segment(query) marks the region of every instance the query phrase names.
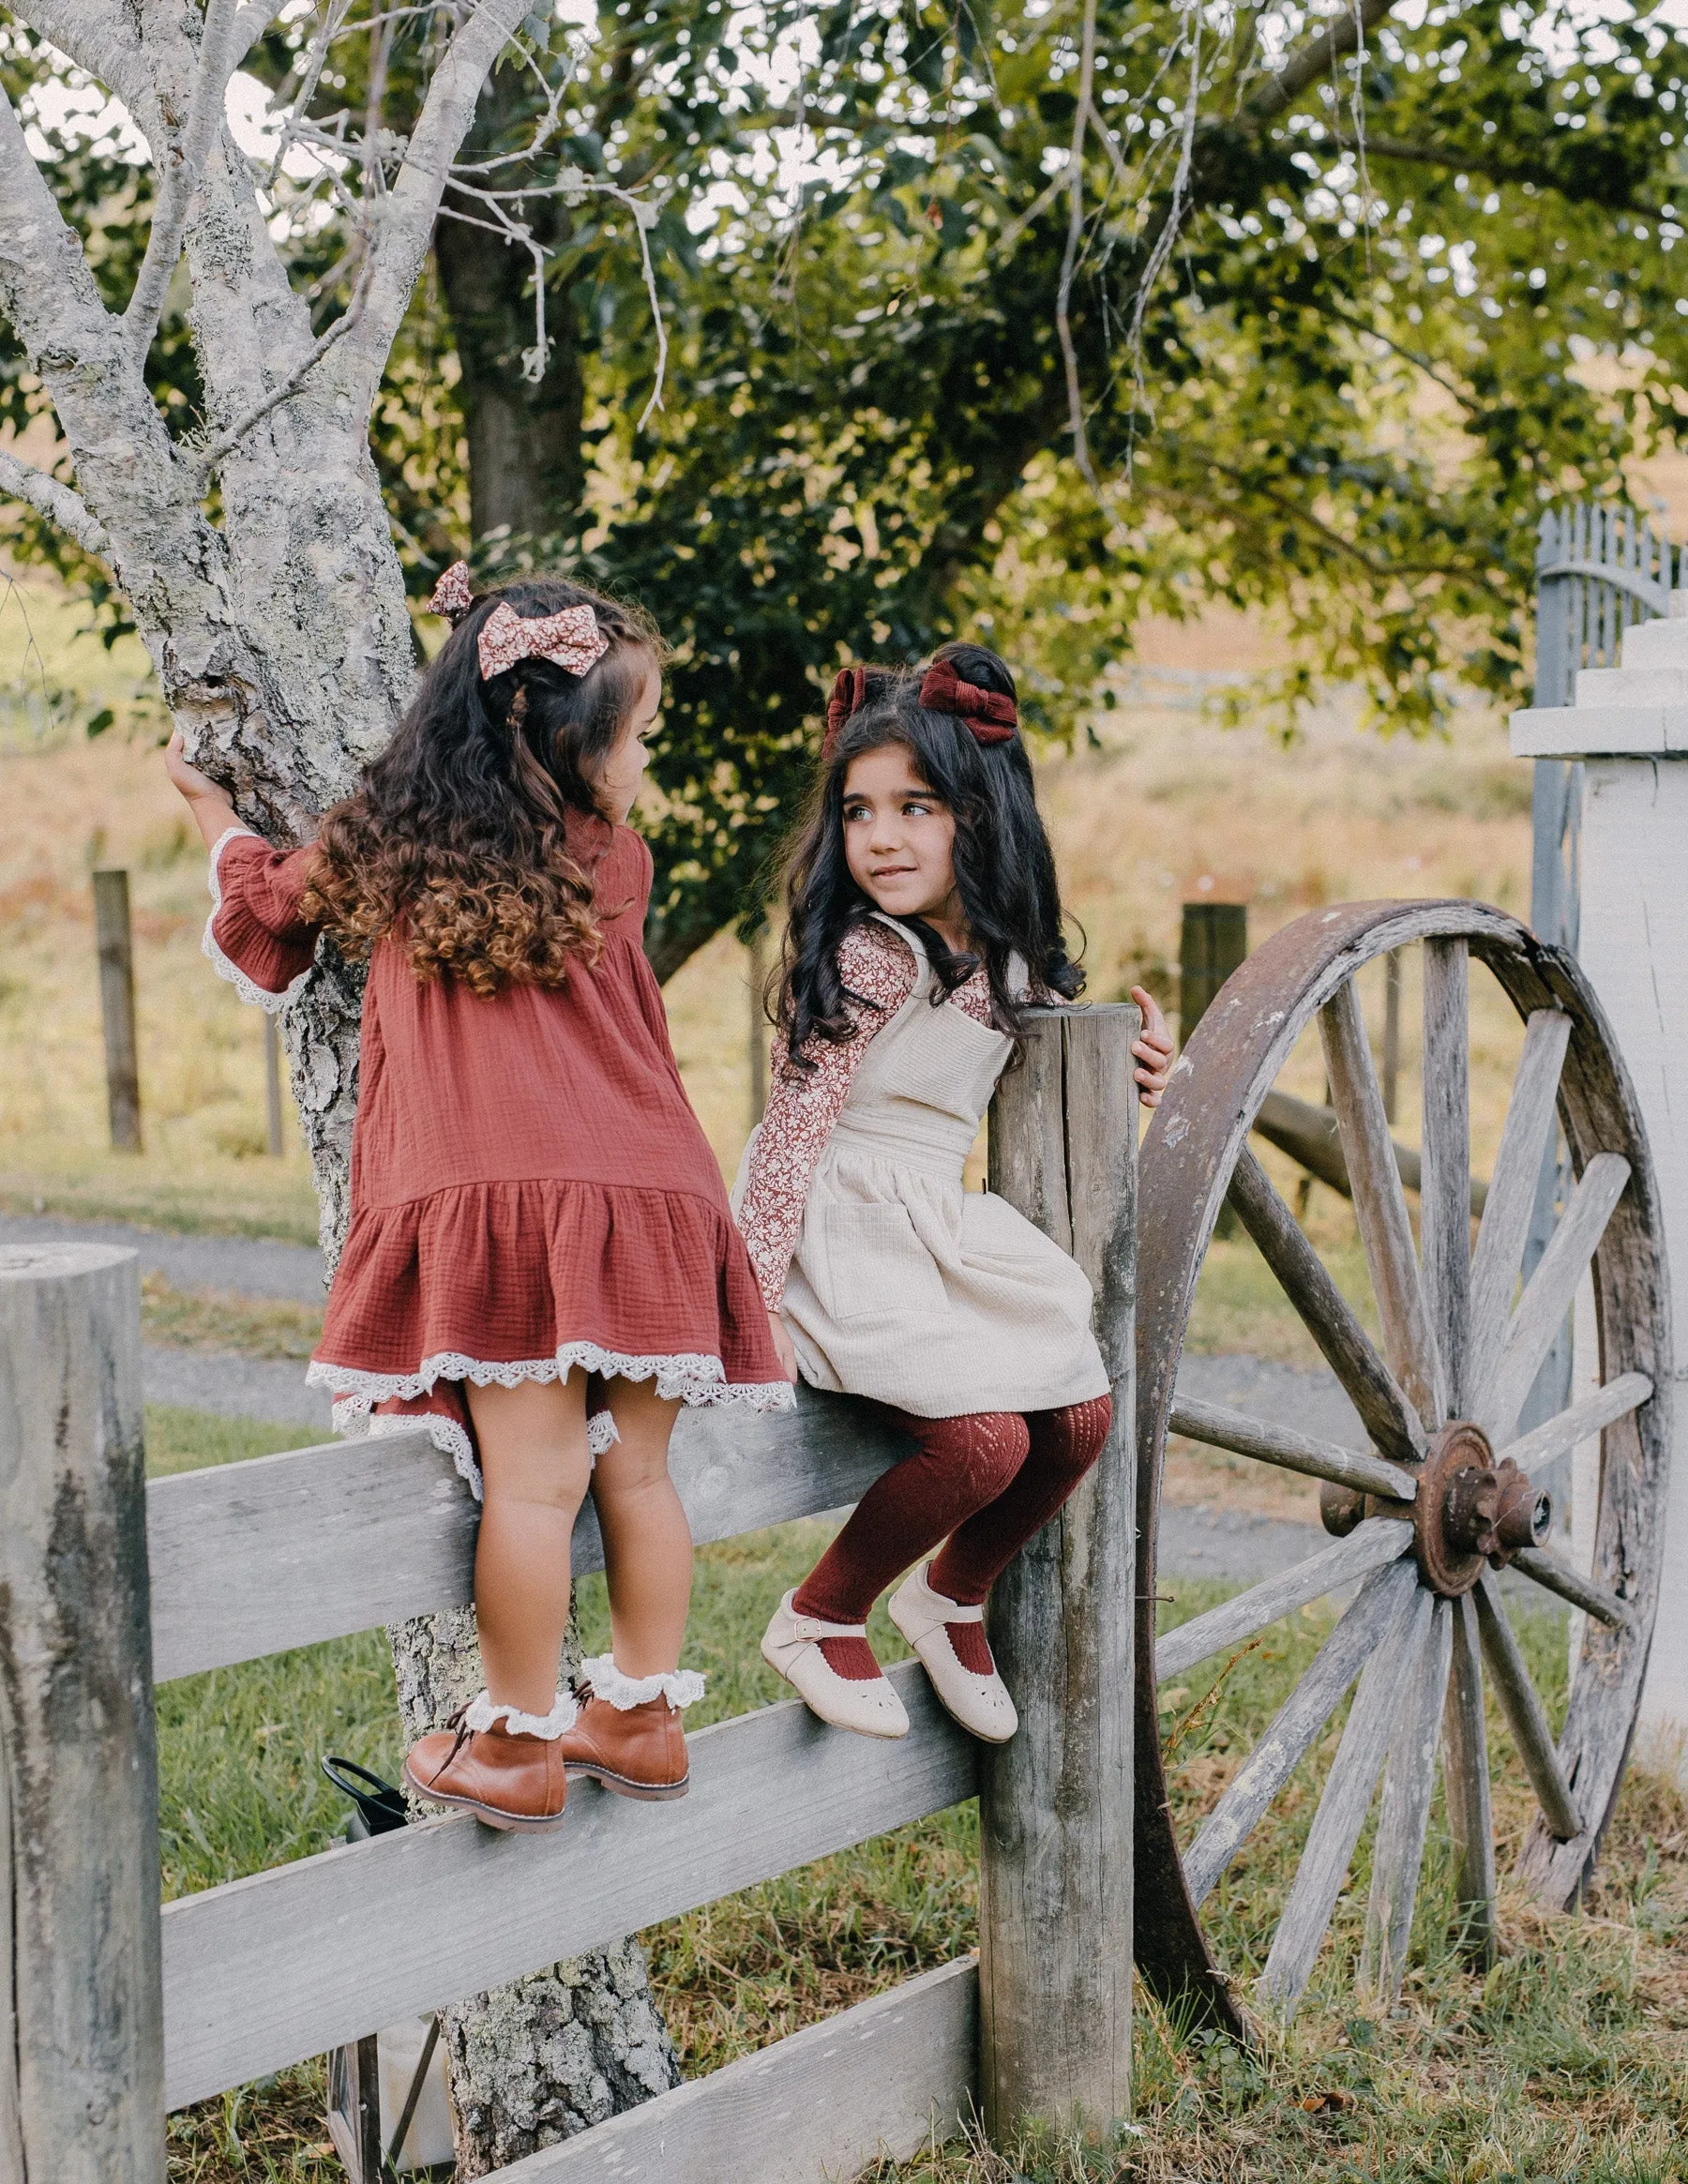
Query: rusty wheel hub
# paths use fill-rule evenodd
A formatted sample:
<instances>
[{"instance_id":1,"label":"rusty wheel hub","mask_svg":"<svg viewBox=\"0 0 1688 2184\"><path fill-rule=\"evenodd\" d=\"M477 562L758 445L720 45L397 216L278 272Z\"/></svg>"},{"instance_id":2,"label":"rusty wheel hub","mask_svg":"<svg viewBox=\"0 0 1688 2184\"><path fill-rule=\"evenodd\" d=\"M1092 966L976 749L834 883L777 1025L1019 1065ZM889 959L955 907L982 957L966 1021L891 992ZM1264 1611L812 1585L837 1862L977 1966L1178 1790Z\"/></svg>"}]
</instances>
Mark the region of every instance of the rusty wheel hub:
<instances>
[{"instance_id":1,"label":"rusty wheel hub","mask_svg":"<svg viewBox=\"0 0 1688 2184\"><path fill-rule=\"evenodd\" d=\"M1552 1524L1552 1496L1535 1486L1511 1458L1497 1465L1487 1437L1469 1422L1453 1422L1435 1436L1425 1455L1413 1511L1416 1554L1424 1582L1444 1597L1457 1597L1473 1588L1485 1564L1499 1570L1519 1550L1544 1544Z\"/></svg>"}]
</instances>

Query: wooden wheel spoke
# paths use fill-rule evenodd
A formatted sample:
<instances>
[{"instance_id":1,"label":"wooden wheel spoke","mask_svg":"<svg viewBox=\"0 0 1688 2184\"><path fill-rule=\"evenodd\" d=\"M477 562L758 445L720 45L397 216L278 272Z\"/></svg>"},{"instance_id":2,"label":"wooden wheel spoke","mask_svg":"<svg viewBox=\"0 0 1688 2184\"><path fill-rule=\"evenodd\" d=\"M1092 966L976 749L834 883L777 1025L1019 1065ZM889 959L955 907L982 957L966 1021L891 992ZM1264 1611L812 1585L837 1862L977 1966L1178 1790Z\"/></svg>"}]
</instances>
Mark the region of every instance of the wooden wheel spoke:
<instances>
[{"instance_id":1,"label":"wooden wheel spoke","mask_svg":"<svg viewBox=\"0 0 1688 2184\"><path fill-rule=\"evenodd\" d=\"M1442 1376L1442 1393L1448 1417L1463 1416L1466 1394L1471 1280L1469 1092L1469 956L1463 940L1430 940L1424 948L1423 1077L1424 1092L1420 1208L1423 1280Z\"/></svg>"},{"instance_id":2,"label":"wooden wheel spoke","mask_svg":"<svg viewBox=\"0 0 1688 2184\"><path fill-rule=\"evenodd\" d=\"M1200 1830L1182 1862L1192 1903L1199 1906L1324 1726L1354 1679L1394 1631L1401 1612L1417 1590L1416 1570L1402 1559L1368 1578Z\"/></svg>"},{"instance_id":3,"label":"wooden wheel spoke","mask_svg":"<svg viewBox=\"0 0 1688 2184\"><path fill-rule=\"evenodd\" d=\"M1439 1388L1439 1367L1405 1197L1354 981L1350 976L1319 1013L1319 1027L1332 1096L1347 1158L1356 1218L1382 1323L1385 1353L1397 1380L1425 1426L1439 1427L1446 1412Z\"/></svg>"},{"instance_id":4,"label":"wooden wheel spoke","mask_svg":"<svg viewBox=\"0 0 1688 2184\"><path fill-rule=\"evenodd\" d=\"M1589 1161L1554 1234L1509 1321L1492 1373L1472 1382L1473 1407L1477 1421L1494 1443L1511 1437L1529 1392L1573 1303L1578 1285L1592 1258L1630 1175L1630 1163L1620 1154L1602 1152Z\"/></svg>"},{"instance_id":5,"label":"wooden wheel spoke","mask_svg":"<svg viewBox=\"0 0 1688 2184\"><path fill-rule=\"evenodd\" d=\"M1409 1501L1416 1497L1417 1484L1414 1474L1372 1453L1357 1452L1247 1416L1231 1408L1175 1395L1168 1418L1169 1429L1191 1439L1249 1456L1301 1474L1351 1487L1362 1493Z\"/></svg>"},{"instance_id":6,"label":"wooden wheel spoke","mask_svg":"<svg viewBox=\"0 0 1688 2184\"><path fill-rule=\"evenodd\" d=\"M1485 1964L1492 1959L1494 1943L1495 1867L1479 1633L1474 1605L1469 1593L1453 1602L1452 1662L1444 1712L1444 1788L1450 1831L1455 1850L1455 1901L1465 1951Z\"/></svg>"},{"instance_id":7,"label":"wooden wheel spoke","mask_svg":"<svg viewBox=\"0 0 1688 2184\"><path fill-rule=\"evenodd\" d=\"M1383 1456L1409 1464L1424 1453L1424 1429L1411 1405L1256 1156L1244 1147L1233 1172L1228 1199L1353 1404L1368 1435Z\"/></svg>"},{"instance_id":8,"label":"wooden wheel spoke","mask_svg":"<svg viewBox=\"0 0 1688 2184\"><path fill-rule=\"evenodd\" d=\"M1515 1077L1499 1152L1479 1231L1471 1273L1471 1311L1468 1363L1468 1399L1486 1382L1503 1339L1540 1176L1556 1123L1557 1092L1571 1029L1569 1017L1553 1010L1537 1010L1528 1017L1522 1054Z\"/></svg>"},{"instance_id":9,"label":"wooden wheel spoke","mask_svg":"<svg viewBox=\"0 0 1688 2184\"><path fill-rule=\"evenodd\" d=\"M1342 1585L1349 1584L1404 1555L1411 1544L1411 1528L1397 1518L1377 1517L1364 1520L1352 1533L1331 1544L1292 1569L1265 1581L1165 1634L1155 1647L1156 1681L1162 1683L1230 1646L1243 1644L1258 1631Z\"/></svg>"},{"instance_id":10,"label":"wooden wheel spoke","mask_svg":"<svg viewBox=\"0 0 1688 2184\"><path fill-rule=\"evenodd\" d=\"M1387 1758L1360 1974L1360 1985L1390 2002L1398 1995L1403 1978L1435 1781L1435 1764L1451 1658L1453 1631L1451 1604L1438 1600Z\"/></svg>"},{"instance_id":11,"label":"wooden wheel spoke","mask_svg":"<svg viewBox=\"0 0 1688 2184\"><path fill-rule=\"evenodd\" d=\"M1559 1760L1546 1717L1505 1612L1494 1579L1486 1574L1480 1579L1475 1595L1478 1624L1484 1655L1548 1829L1560 1843L1574 1840L1583 1832L1583 1824Z\"/></svg>"},{"instance_id":12,"label":"wooden wheel spoke","mask_svg":"<svg viewBox=\"0 0 1688 2184\"><path fill-rule=\"evenodd\" d=\"M1399 1601L1385 1639L1366 1664L1308 1836L1262 1978L1262 1989L1286 2013L1293 2010L1305 1987L1339 1895L1377 1785L1378 1776L1416 1673L1433 1615L1436 1596L1415 1584Z\"/></svg>"},{"instance_id":13,"label":"wooden wheel spoke","mask_svg":"<svg viewBox=\"0 0 1688 2184\"><path fill-rule=\"evenodd\" d=\"M1648 1375L1633 1372L1624 1374L1498 1452L1497 1463L1510 1459L1527 1473L1563 1455L1582 1442L1650 1399L1654 1384Z\"/></svg>"},{"instance_id":14,"label":"wooden wheel spoke","mask_svg":"<svg viewBox=\"0 0 1688 2184\"><path fill-rule=\"evenodd\" d=\"M1548 1590L1588 1613L1613 1629L1627 1630L1634 1619L1624 1601L1568 1564L1548 1548L1530 1548L1513 1555L1512 1565Z\"/></svg>"}]
</instances>

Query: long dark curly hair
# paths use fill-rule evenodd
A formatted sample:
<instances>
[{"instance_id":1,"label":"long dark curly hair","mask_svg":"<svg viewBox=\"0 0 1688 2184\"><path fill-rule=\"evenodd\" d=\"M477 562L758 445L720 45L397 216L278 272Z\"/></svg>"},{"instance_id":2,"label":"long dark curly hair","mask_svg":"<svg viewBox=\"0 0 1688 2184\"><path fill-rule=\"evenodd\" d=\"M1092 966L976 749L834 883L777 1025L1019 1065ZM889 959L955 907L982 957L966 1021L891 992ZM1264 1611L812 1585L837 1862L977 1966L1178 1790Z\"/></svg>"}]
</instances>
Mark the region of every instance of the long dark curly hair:
<instances>
[{"instance_id":1,"label":"long dark curly hair","mask_svg":"<svg viewBox=\"0 0 1688 2184\"><path fill-rule=\"evenodd\" d=\"M983 964L988 978L995 1022L1014 1037L1024 1033L1023 1003L1009 990L1009 958L1018 953L1038 989L1068 1001L1082 992L1084 972L1067 950L1054 860L1037 806L1030 763L1019 735L986 746L977 741L964 719L921 706L922 671L868 668L863 702L844 723L790 852L784 882L788 912L776 1016L794 1065L806 1066L801 1050L813 1035L839 1044L856 1035L846 1004L862 1000L844 986L837 964L845 935L867 919L875 907L848 872L843 832L844 786L852 761L892 743L905 746L918 777L955 817L954 868L971 950L955 952L925 920L910 920L926 946L935 975L931 1000L939 1004ZM942 647L933 658L951 663L961 681L1015 700L1015 680L999 655L977 644L956 642Z\"/></svg>"},{"instance_id":2,"label":"long dark curly hair","mask_svg":"<svg viewBox=\"0 0 1688 2184\"><path fill-rule=\"evenodd\" d=\"M587 775L610 751L663 652L655 625L639 611L560 579L528 579L475 597L428 670L390 743L366 771L362 790L324 816L305 911L333 928L345 953L361 957L388 934L400 938L419 980L449 973L484 997L511 985L561 986L572 956L591 965L602 951L590 873L567 850L565 830L569 813L602 817ZM590 605L610 647L583 676L535 657L483 682L477 652L478 632L501 600L524 620Z\"/></svg>"}]
</instances>

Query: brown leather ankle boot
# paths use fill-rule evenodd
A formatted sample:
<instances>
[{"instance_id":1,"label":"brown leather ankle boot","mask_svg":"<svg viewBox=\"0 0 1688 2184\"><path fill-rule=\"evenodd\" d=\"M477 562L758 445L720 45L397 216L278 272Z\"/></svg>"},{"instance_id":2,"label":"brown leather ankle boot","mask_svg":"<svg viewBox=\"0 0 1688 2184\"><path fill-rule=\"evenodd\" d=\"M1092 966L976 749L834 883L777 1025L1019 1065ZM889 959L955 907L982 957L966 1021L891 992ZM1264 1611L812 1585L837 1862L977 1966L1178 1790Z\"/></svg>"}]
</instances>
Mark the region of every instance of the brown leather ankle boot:
<instances>
[{"instance_id":1,"label":"brown leather ankle boot","mask_svg":"<svg viewBox=\"0 0 1688 2184\"><path fill-rule=\"evenodd\" d=\"M618 1708L595 1693L584 1700L577 1725L559 1740L567 1775L592 1777L618 1795L644 1800L667 1800L686 1796L689 1784L689 1768L680 1709L664 1694L630 1708Z\"/></svg>"},{"instance_id":2,"label":"brown leather ankle boot","mask_svg":"<svg viewBox=\"0 0 1688 2184\"><path fill-rule=\"evenodd\" d=\"M489 1710L484 1697L457 1716L452 1727L422 1737L411 1750L404 1764L405 1782L417 1796L435 1803L470 1812L484 1824L502 1830L547 1831L562 1826L566 1794L566 1773L562 1755L563 1738L511 1731L506 1710ZM490 1713L497 1716L479 1727L469 1724Z\"/></svg>"}]
</instances>

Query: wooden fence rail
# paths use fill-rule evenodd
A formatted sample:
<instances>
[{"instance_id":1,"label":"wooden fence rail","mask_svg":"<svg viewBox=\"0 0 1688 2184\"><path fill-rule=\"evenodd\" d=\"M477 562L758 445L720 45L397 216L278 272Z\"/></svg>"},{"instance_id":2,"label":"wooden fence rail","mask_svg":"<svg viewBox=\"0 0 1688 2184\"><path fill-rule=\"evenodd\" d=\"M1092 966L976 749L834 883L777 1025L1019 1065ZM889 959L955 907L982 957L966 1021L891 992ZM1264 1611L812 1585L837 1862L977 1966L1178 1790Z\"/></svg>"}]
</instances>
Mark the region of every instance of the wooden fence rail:
<instances>
[{"instance_id":1,"label":"wooden fence rail","mask_svg":"<svg viewBox=\"0 0 1688 2184\"><path fill-rule=\"evenodd\" d=\"M713 1725L691 1739L693 1788L682 1805L635 1805L582 1785L555 1836L496 1835L460 1816L438 1817L158 1906L152 1685L469 1599L476 1511L466 1487L420 1433L317 1448L159 1481L140 1492L138 1290L131 1256L86 1246L0 1253L0 1661L23 1665L0 1679L0 2174L90 2184L163 2184L161 2113L521 1975L982 1793L981 1962L947 1967L505 2172L513 2179L654 2176L799 2184L949 2129L975 2090L997 2127L1028 2114L1107 2122L1129 2103L1135 1107L1129 1052L1136 1011L1107 1008L1042 1019L992 1118L992 1182L1077 1256L1098 1290L1098 1330L1115 1383L1115 1431L1096 1470L997 1589L990 1626L1022 1710L1019 1738L985 1754L942 1711L916 1664L892 1670L912 1721L908 1739L885 1744L832 1732L793 1701ZM793 1416L746 1422L691 1411L676 1432L672 1468L697 1538L714 1540L852 1502L904 1445L847 1400L806 1395ZM602 1566L590 1511L576 1532L577 1568Z\"/></svg>"}]
</instances>

